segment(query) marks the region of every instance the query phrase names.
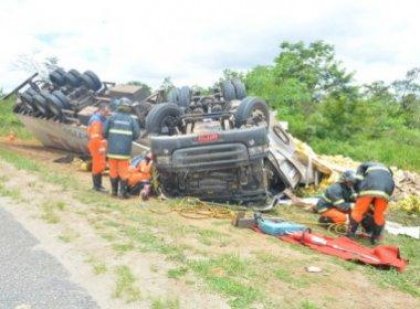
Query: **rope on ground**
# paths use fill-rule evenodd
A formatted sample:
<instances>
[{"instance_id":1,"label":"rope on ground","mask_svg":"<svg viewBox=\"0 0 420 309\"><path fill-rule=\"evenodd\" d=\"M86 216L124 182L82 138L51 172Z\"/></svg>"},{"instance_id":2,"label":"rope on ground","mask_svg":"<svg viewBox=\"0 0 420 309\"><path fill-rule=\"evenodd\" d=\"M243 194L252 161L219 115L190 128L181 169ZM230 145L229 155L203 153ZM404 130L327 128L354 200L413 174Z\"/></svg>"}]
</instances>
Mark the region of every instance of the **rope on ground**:
<instances>
[{"instance_id":1,"label":"rope on ground","mask_svg":"<svg viewBox=\"0 0 420 309\"><path fill-rule=\"evenodd\" d=\"M178 213L181 216L190 219L194 219L196 220L212 218L219 219L232 219L234 216L234 210L229 209L228 205L215 203L204 202L197 199L188 198L176 200L175 205L170 209L166 211L157 211L154 209L149 208L148 210L153 213L161 215L165 215L174 212Z\"/></svg>"},{"instance_id":2,"label":"rope on ground","mask_svg":"<svg viewBox=\"0 0 420 309\"><path fill-rule=\"evenodd\" d=\"M155 214L162 215L166 215L170 213L175 212L184 218L198 220L213 218L216 219L232 219L237 211L243 210L247 211L251 209L248 208L235 206L234 210L229 205L210 202L205 202L198 199L188 198L175 200L175 206L166 211L159 211L149 208L149 211ZM343 223L322 223L315 221L302 221L300 222L292 220L297 224L312 225L325 226L329 232L345 236L347 228L347 224Z\"/></svg>"}]
</instances>

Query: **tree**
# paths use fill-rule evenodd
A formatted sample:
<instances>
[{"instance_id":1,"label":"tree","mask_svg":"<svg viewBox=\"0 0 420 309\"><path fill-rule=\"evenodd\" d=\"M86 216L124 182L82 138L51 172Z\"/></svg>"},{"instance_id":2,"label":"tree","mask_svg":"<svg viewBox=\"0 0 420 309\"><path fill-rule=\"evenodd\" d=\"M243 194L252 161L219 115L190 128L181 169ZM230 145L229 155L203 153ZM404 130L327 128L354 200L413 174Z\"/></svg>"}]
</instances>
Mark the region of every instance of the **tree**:
<instances>
[{"instance_id":1,"label":"tree","mask_svg":"<svg viewBox=\"0 0 420 309\"><path fill-rule=\"evenodd\" d=\"M152 92L152 88L148 85L145 83L138 81L131 81L127 83L130 85L141 86L146 96L150 96Z\"/></svg>"},{"instance_id":2,"label":"tree","mask_svg":"<svg viewBox=\"0 0 420 309\"><path fill-rule=\"evenodd\" d=\"M402 114L405 120L405 124L410 128L420 128L420 68L413 68L407 72L405 78L401 80L397 80L392 83L392 86L395 92L400 104Z\"/></svg>"},{"instance_id":3,"label":"tree","mask_svg":"<svg viewBox=\"0 0 420 309\"><path fill-rule=\"evenodd\" d=\"M275 66L274 71L276 82L279 86L293 79L295 83L300 83L306 91L311 97L313 101L319 101L323 98L329 95L340 95L345 93L349 96L353 96L358 92L351 84L353 73L347 73L345 69L341 67L341 63L335 59L335 54L333 46L325 43L322 41L318 41L311 43L307 46L302 42L292 43L286 41L281 43L281 51L279 55L275 60Z\"/></svg>"}]
</instances>

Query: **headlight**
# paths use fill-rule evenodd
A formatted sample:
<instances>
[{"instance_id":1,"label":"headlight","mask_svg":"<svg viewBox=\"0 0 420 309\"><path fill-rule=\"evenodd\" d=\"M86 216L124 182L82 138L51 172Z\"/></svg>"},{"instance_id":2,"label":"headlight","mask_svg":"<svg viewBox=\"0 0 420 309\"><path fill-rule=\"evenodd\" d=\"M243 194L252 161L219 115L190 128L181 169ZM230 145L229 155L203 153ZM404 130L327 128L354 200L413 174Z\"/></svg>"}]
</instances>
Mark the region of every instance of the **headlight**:
<instances>
[{"instance_id":1,"label":"headlight","mask_svg":"<svg viewBox=\"0 0 420 309\"><path fill-rule=\"evenodd\" d=\"M248 148L248 149L250 156L254 156L256 155L263 154L265 152L266 148L263 146L254 146L256 147L252 147Z\"/></svg>"},{"instance_id":2,"label":"headlight","mask_svg":"<svg viewBox=\"0 0 420 309\"><path fill-rule=\"evenodd\" d=\"M156 159L157 163L160 164L170 164L171 160L171 157L169 156L157 156Z\"/></svg>"}]
</instances>

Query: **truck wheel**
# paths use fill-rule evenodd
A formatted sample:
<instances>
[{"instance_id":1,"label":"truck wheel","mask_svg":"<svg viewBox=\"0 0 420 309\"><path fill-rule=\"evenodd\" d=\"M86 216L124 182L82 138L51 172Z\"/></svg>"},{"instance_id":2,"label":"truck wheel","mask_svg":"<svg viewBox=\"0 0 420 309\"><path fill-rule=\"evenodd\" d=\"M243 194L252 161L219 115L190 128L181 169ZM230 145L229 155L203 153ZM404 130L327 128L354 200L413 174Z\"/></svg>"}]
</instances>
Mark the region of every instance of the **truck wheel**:
<instances>
[{"instance_id":1,"label":"truck wheel","mask_svg":"<svg viewBox=\"0 0 420 309\"><path fill-rule=\"evenodd\" d=\"M24 107L24 110L29 113L32 113L34 109L33 104L33 97L27 93L26 92L21 94L20 93L20 98Z\"/></svg>"},{"instance_id":2,"label":"truck wheel","mask_svg":"<svg viewBox=\"0 0 420 309\"><path fill-rule=\"evenodd\" d=\"M233 85L230 81L225 81L221 83L221 87L222 95L225 101L231 101L236 99L235 89Z\"/></svg>"},{"instance_id":3,"label":"truck wheel","mask_svg":"<svg viewBox=\"0 0 420 309\"><path fill-rule=\"evenodd\" d=\"M47 117L49 116L47 103L46 98L39 94L37 94L33 96L33 101L37 111L43 116Z\"/></svg>"},{"instance_id":4,"label":"truck wheel","mask_svg":"<svg viewBox=\"0 0 420 309\"><path fill-rule=\"evenodd\" d=\"M55 96L51 94L46 98L48 108L52 115L61 121L63 118L63 112L62 114L63 105L61 101Z\"/></svg>"},{"instance_id":5,"label":"truck wheel","mask_svg":"<svg viewBox=\"0 0 420 309\"><path fill-rule=\"evenodd\" d=\"M235 93L237 99L240 100L244 99L246 96L246 91L245 86L242 81L238 79L234 79L233 81L232 79L232 83L234 87Z\"/></svg>"},{"instance_id":6,"label":"truck wheel","mask_svg":"<svg viewBox=\"0 0 420 309\"><path fill-rule=\"evenodd\" d=\"M64 77L60 74L57 72L55 71L51 73L50 72L49 77L50 81L56 86L60 87L65 85L66 81Z\"/></svg>"},{"instance_id":7,"label":"truck wheel","mask_svg":"<svg viewBox=\"0 0 420 309\"><path fill-rule=\"evenodd\" d=\"M148 134L155 135L174 135L178 133L178 128L181 112L179 106L173 103L160 103L162 104L155 105L149 113L146 118L146 123L145 123Z\"/></svg>"},{"instance_id":8,"label":"truck wheel","mask_svg":"<svg viewBox=\"0 0 420 309\"><path fill-rule=\"evenodd\" d=\"M87 88L91 90L96 91L96 84L90 76L85 74L82 74L80 77L82 84L84 84Z\"/></svg>"},{"instance_id":9,"label":"truck wheel","mask_svg":"<svg viewBox=\"0 0 420 309\"><path fill-rule=\"evenodd\" d=\"M88 70L84 72L84 74L89 76L93 81L95 84L95 89L92 90L97 91L102 87L102 83L98 76L92 71Z\"/></svg>"},{"instance_id":10,"label":"truck wheel","mask_svg":"<svg viewBox=\"0 0 420 309\"><path fill-rule=\"evenodd\" d=\"M179 97L178 104L180 107L187 108L189 105L191 101L191 91L189 87L187 86L183 86L179 91Z\"/></svg>"},{"instance_id":11,"label":"truck wheel","mask_svg":"<svg viewBox=\"0 0 420 309\"><path fill-rule=\"evenodd\" d=\"M57 90L52 93L52 94L60 100L64 109L72 109L71 103L70 102L66 95L62 94L64 93L59 90Z\"/></svg>"},{"instance_id":12,"label":"truck wheel","mask_svg":"<svg viewBox=\"0 0 420 309\"><path fill-rule=\"evenodd\" d=\"M169 103L173 103L178 105L179 103L180 89L178 88L172 88L169 92L167 98Z\"/></svg>"},{"instance_id":13,"label":"truck wheel","mask_svg":"<svg viewBox=\"0 0 420 309\"><path fill-rule=\"evenodd\" d=\"M235 114L235 125L238 129L244 125L260 126L269 127L269 109L266 103L262 99L255 97L246 97L239 105Z\"/></svg>"},{"instance_id":14,"label":"truck wheel","mask_svg":"<svg viewBox=\"0 0 420 309\"><path fill-rule=\"evenodd\" d=\"M73 87L77 87L80 86L81 82L81 81L78 76L76 76L73 74L69 72L65 75L66 84L67 84Z\"/></svg>"},{"instance_id":15,"label":"truck wheel","mask_svg":"<svg viewBox=\"0 0 420 309\"><path fill-rule=\"evenodd\" d=\"M55 72L63 77L66 75L66 71L63 69L59 67L60 68L56 68L53 72Z\"/></svg>"}]
</instances>

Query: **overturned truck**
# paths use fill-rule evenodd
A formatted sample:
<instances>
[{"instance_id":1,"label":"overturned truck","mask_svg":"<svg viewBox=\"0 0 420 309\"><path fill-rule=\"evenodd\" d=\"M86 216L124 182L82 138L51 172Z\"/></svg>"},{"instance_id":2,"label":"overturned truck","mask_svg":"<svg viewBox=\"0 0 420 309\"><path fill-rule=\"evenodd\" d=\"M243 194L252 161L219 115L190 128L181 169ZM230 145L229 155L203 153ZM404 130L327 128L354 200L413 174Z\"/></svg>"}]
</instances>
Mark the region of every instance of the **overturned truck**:
<instances>
[{"instance_id":1,"label":"overturned truck","mask_svg":"<svg viewBox=\"0 0 420 309\"><path fill-rule=\"evenodd\" d=\"M65 71L60 68L50 73L48 81L37 79L36 73L14 90L17 99L14 111L22 122L43 145L85 155L88 153L86 147L87 141L86 128L87 122L98 104L118 102L118 98L127 97L132 100L132 115L139 123L141 130L140 138L133 143L133 156L152 150L161 190L168 196L194 196L207 200L257 205L266 205L272 197L282 192L287 188L294 188L302 183L306 184L318 181L324 172L309 164L297 155L293 138L276 119L275 115L261 98L247 96L245 87L240 80L231 80L225 81L205 95L193 90L187 86L172 89L167 93L160 91L153 94L147 93L142 87L130 85L118 85L108 82L102 82L96 74L89 70L82 74L75 70Z\"/></svg>"}]
</instances>

